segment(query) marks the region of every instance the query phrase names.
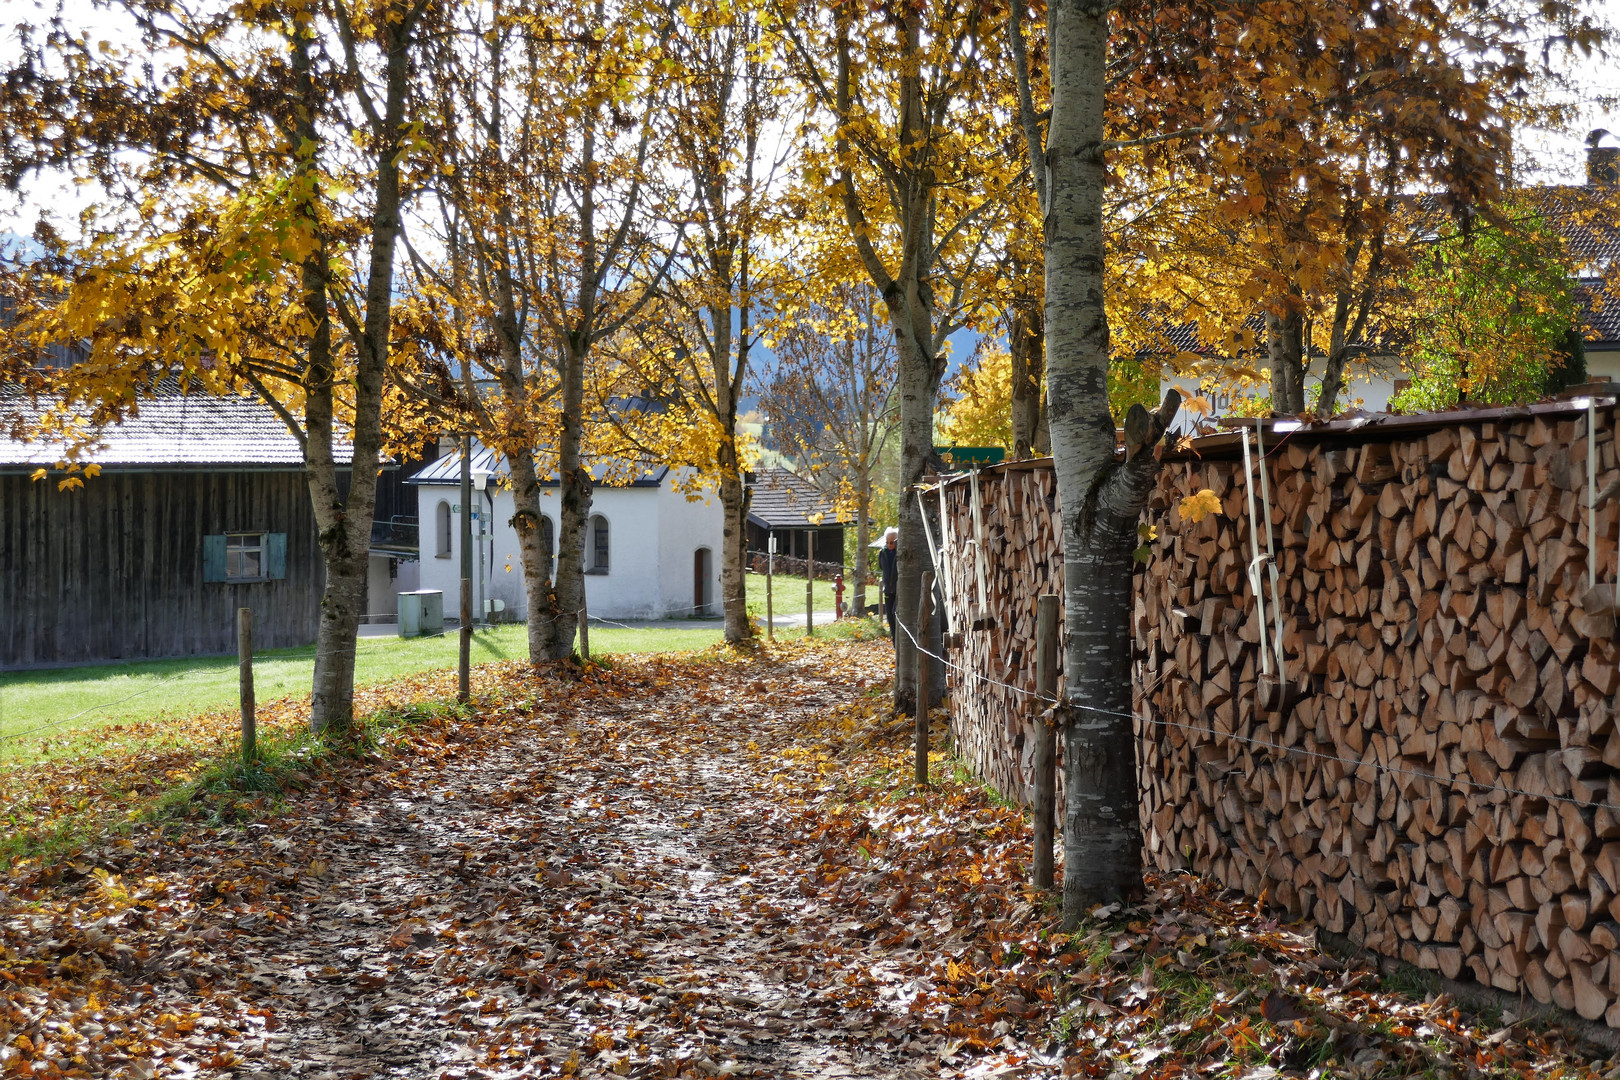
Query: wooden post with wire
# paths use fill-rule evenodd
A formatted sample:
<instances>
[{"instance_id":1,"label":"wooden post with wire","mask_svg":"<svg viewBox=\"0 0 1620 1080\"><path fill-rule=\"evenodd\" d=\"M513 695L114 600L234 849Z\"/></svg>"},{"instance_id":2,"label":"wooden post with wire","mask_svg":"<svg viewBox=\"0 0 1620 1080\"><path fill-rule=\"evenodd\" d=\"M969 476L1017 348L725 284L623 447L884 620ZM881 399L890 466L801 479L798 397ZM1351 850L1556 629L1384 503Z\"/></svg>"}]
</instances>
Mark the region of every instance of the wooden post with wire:
<instances>
[{"instance_id":1,"label":"wooden post with wire","mask_svg":"<svg viewBox=\"0 0 1620 1080\"><path fill-rule=\"evenodd\" d=\"M1057 669L1061 607L1061 598L1047 593L1037 599L1036 640L1036 683L1039 708L1042 714L1036 725L1037 738L1034 750L1033 771L1033 855L1031 869L1031 883L1038 889L1051 890L1054 878L1055 800L1056 790L1056 728L1044 716L1057 696Z\"/></svg>"},{"instance_id":2,"label":"wooden post with wire","mask_svg":"<svg viewBox=\"0 0 1620 1080\"><path fill-rule=\"evenodd\" d=\"M256 731L256 706L253 673L252 608L240 607L237 620L239 665L239 687L242 737L241 754L244 768L257 759Z\"/></svg>"},{"instance_id":3,"label":"wooden post with wire","mask_svg":"<svg viewBox=\"0 0 1620 1080\"><path fill-rule=\"evenodd\" d=\"M806 636L814 636L813 619L814 602L813 597L814 573L814 532L806 530L807 545L806 572L807 576L806 589Z\"/></svg>"},{"instance_id":4,"label":"wooden post with wire","mask_svg":"<svg viewBox=\"0 0 1620 1080\"><path fill-rule=\"evenodd\" d=\"M917 615L915 661L916 666L915 701L915 781L918 786L926 787L928 782L929 721L929 704L928 695L930 668L927 647L929 639L929 627L932 621L933 575L931 571L923 574Z\"/></svg>"},{"instance_id":5,"label":"wooden post with wire","mask_svg":"<svg viewBox=\"0 0 1620 1080\"><path fill-rule=\"evenodd\" d=\"M774 531L768 533L767 544L766 605L766 635L769 640L774 641L773 581L774 573L774 557L777 546L777 540Z\"/></svg>"}]
</instances>

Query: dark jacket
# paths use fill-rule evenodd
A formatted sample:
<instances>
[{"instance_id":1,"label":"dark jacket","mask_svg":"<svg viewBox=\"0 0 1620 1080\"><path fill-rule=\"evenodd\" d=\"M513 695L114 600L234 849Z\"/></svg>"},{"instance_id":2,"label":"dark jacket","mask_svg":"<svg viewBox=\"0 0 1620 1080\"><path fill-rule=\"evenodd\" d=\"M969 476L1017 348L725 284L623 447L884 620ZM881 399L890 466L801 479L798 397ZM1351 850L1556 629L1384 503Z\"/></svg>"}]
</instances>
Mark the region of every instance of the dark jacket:
<instances>
[{"instance_id":1,"label":"dark jacket","mask_svg":"<svg viewBox=\"0 0 1620 1080\"><path fill-rule=\"evenodd\" d=\"M880 571L882 592L886 595L893 595L897 593L897 550L886 547L880 549L878 562Z\"/></svg>"}]
</instances>

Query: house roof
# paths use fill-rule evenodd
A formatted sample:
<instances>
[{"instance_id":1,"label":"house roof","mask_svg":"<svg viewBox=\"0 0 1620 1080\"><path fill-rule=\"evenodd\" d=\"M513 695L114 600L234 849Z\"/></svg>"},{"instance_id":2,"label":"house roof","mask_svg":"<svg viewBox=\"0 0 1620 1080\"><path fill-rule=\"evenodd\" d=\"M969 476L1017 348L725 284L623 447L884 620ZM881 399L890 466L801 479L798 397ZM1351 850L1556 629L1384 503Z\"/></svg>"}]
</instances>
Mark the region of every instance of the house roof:
<instances>
[{"instance_id":1,"label":"house roof","mask_svg":"<svg viewBox=\"0 0 1620 1080\"><path fill-rule=\"evenodd\" d=\"M1613 189L1587 184L1543 185L1518 191L1516 196L1530 201L1547 223L1561 238L1580 275L1575 290L1577 313L1588 349L1620 349L1620 223L1610 216L1616 198ZM1202 338L1197 323L1165 320L1154 329L1169 349L1214 357L1229 355L1222 344ZM1437 232L1446 212L1436 195L1428 194L1402 197L1423 216L1432 218ZM1249 354L1264 361L1264 314L1256 312L1244 318L1244 329L1254 331L1260 344ZM1361 342L1386 351L1399 352L1404 335L1394 334L1376 342ZM1320 347L1311 347L1312 355L1322 355ZM1136 358L1147 359L1147 352Z\"/></svg>"},{"instance_id":2,"label":"house roof","mask_svg":"<svg viewBox=\"0 0 1620 1080\"><path fill-rule=\"evenodd\" d=\"M251 396L215 396L198 391L187 394L173 378L160 382L152 396L140 399L126 418L97 432L98 444L78 456L81 463L94 463L104 468L202 468L301 469L305 465L302 449L282 421L265 402ZM58 441L21 442L0 438L0 470L52 466L65 455L65 443ZM18 391L0 388L0 419L21 413L25 419L43 413L43 407ZM353 453L349 443L335 447L338 463L347 465Z\"/></svg>"},{"instance_id":3,"label":"house roof","mask_svg":"<svg viewBox=\"0 0 1620 1080\"><path fill-rule=\"evenodd\" d=\"M460 483L462 456L459 449L430 463L404 482L412 484L456 485ZM470 463L472 471L485 473L499 481L509 481L510 473L503 456L474 439ZM610 485L616 487L659 488L670 470L668 465L655 465L643 471L627 484L621 482ZM613 463L596 463L589 468L593 484L607 484L610 478L617 479L623 475L624 469ZM557 478L552 474L541 481L542 486L557 486Z\"/></svg>"},{"instance_id":4,"label":"house roof","mask_svg":"<svg viewBox=\"0 0 1620 1080\"><path fill-rule=\"evenodd\" d=\"M752 485L753 494L749 506L749 522L767 529L800 529L848 524L837 516L832 500L811 482L786 469L768 468L756 472Z\"/></svg>"}]
</instances>

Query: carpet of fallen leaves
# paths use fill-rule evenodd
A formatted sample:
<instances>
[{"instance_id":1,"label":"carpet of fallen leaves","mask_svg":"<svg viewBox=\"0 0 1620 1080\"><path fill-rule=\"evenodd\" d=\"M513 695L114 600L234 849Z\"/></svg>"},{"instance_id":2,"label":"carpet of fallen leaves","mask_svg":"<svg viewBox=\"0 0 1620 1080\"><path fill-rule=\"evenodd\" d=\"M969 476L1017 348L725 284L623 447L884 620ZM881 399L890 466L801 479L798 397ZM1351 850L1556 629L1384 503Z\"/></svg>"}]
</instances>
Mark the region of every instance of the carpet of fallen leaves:
<instances>
[{"instance_id":1,"label":"carpet of fallen leaves","mask_svg":"<svg viewBox=\"0 0 1620 1080\"><path fill-rule=\"evenodd\" d=\"M226 825L198 811L127 830L66 859L12 866L0 890L0 1076L315 1078L592 1076L929 1077L1589 1076L1613 1066L1553 1029L1466 1014L1444 997L1403 996L1380 987L1374 966L1326 957L1306 935L1186 877L1154 877L1144 904L1094 912L1075 935L1061 934L1049 900L1022 885L1029 833L1023 818L939 757L931 790L911 791L905 734L886 727L886 643L791 646L760 657L642 658L585 674L486 667L471 714L441 711L394 736L378 753L328 762L261 820ZM443 695L444 681L393 688L396 697ZM60 794L64 765L38 767L41 787ZM117 761L81 768L88 777L118 771Z\"/></svg>"}]
</instances>

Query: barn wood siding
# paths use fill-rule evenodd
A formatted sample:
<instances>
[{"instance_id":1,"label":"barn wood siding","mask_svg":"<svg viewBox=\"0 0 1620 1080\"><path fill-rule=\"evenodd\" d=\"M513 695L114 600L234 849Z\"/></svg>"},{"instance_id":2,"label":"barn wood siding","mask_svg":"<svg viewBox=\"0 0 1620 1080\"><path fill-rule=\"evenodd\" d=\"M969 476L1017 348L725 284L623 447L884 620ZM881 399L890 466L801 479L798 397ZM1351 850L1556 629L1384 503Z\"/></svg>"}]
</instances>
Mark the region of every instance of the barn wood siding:
<instances>
[{"instance_id":1,"label":"barn wood siding","mask_svg":"<svg viewBox=\"0 0 1620 1080\"><path fill-rule=\"evenodd\" d=\"M0 666L7 668L233 652L235 645L235 612L240 605L254 608L256 646L266 649L302 645L316 637L323 573L306 486L299 471L124 472L108 470L76 492L57 492L54 481L34 482L21 473L0 475L0 653ZM288 538L287 575L284 580L242 584L202 583L202 537L230 531L286 532Z\"/></svg>"}]
</instances>

